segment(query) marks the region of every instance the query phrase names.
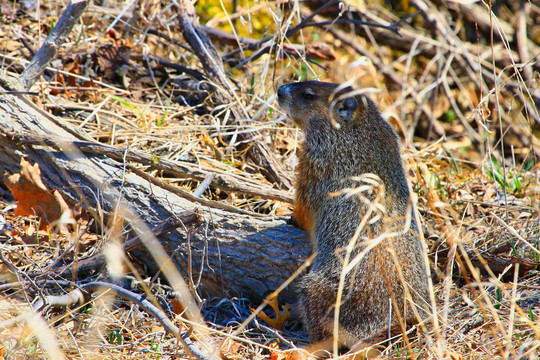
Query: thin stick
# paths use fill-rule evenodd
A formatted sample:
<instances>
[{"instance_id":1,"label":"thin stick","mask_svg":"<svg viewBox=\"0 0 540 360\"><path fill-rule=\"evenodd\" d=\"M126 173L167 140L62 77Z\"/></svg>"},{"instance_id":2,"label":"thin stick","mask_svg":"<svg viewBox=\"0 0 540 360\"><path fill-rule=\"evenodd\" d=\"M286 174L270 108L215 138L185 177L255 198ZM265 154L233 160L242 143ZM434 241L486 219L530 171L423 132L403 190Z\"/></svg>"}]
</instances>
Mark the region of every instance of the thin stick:
<instances>
[{"instance_id":1,"label":"thin stick","mask_svg":"<svg viewBox=\"0 0 540 360\"><path fill-rule=\"evenodd\" d=\"M21 145L32 145L49 146L58 149L74 146L80 151L85 154L94 155L104 155L112 159L122 162L128 161L138 163L160 171L168 173L180 178L185 178L202 181L210 174L215 175L211 185L225 191L235 192L248 195L259 196L263 198L281 201L288 203L292 203L292 196L281 190L273 189L242 177L213 169L197 166L186 162L161 159L157 163L154 158L141 151L131 149L127 153L126 148L101 144L96 142L77 141L73 141L51 135L46 137L27 132L3 131L0 130L0 138L8 138L12 141L15 141ZM146 177L154 178L145 173ZM134 171L137 169L133 166Z\"/></svg>"},{"instance_id":2,"label":"thin stick","mask_svg":"<svg viewBox=\"0 0 540 360\"><path fill-rule=\"evenodd\" d=\"M193 195L200 198L203 193L204 193L211 183L215 177L215 174L213 173L209 173L197 188L194 192Z\"/></svg>"},{"instance_id":3,"label":"thin stick","mask_svg":"<svg viewBox=\"0 0 540 360\"><path fill-rule=\"evenodd\" d=\"M56 25L44 42L42 46L31 62L22 74L20 80L23 87L27 90L32 86L45 69L48 63L53 59L61 45L62 45L78 20L88 5L89 0L73 0L68 5L58 21Z\"/></svg>"},{"instance_id":4,"label":"thin stick","mask_svg":"<svg viewBox=\"0 0 540 360\"><path fill-rule=\"evenodd\" d=\"M181 226L195 223L199 221L199 217L196 213L186 212L175 217L171 217L155 227L151 231L154 237L159 237ZM86 276L91 271L100 268L106 263L106 258L104 254L101 253L79 261L76 271L78 277ZM122 249L126 254L142 245L141 236L137 236L122 244ZM63 277L70 277L75 273L75 269L73 265L68 265L54 271L56 275Z\"/></svg>"},{"instance_id":5,"label":"thin stick","mask_svg":"<svg viewBox=\"0 0 540 360\"><path fill-rule=\"evenodd\" d=\"M521 63L527 63L530 59L528 47L527 26L527 19L529 15L531 7L531 4L527 2L522 2L520 6L520 10L518 16L518 22L516 32L516 36L518 52ZM523 76L526 81L531 80L533 75L532 68L532 64L527 66L523 66L522 70Z\"/></svg>"}]
</instances>

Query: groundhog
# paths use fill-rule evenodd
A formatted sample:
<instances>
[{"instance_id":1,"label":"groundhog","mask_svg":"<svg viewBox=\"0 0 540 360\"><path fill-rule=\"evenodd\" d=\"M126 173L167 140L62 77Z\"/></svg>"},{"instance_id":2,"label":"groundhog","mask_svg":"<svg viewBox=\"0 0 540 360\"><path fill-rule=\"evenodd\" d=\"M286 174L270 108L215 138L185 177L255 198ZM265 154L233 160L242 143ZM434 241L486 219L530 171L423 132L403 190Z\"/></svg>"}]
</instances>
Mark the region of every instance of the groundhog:
<instances>
[{"instance_id":1,"label":"groundhog","mask_svg":"<svg viewBox=\"0 0 540 360\"><path fill-rule=\"evenodd\" d=\"M278 89L278 104L303 131L304 140L298 154L298 160L294 217L299 225L309 232L316 255L309 272L300 282L299 309L311 341L315 343L330 343L334 336L334 320L340 280L343 285L339 307L339 322L337 337L340 347L355 348L362 347L386 337L389 332L403 332L407 324L414 323L425 316L428 302L428 278L423 255L424 247L419 239L408 185L402 161L399 139L391 126L382 118L376 105L365 95L353 93L353 89L336 84L313 81L285 84ZM340 279L345 263L351 269ZM346 250L352 239L351 250L348 260ZM353 260L361 259L356 265ZM382 186L375 186L378 180Z\"/></svg>"}]
</instances>

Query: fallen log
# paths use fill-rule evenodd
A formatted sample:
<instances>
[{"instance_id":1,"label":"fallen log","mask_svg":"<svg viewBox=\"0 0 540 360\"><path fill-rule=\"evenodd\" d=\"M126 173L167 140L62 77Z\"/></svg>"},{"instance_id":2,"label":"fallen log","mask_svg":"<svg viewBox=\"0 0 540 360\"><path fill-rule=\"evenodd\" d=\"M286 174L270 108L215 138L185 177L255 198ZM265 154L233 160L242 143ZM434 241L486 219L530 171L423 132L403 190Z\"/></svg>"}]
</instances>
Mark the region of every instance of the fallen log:
<instances>
[{"instance_id":1,"label":"fallen log","mask_svg":"<svg viewBox=\"0 0 540 360\"><path fill-rule=\"evenodd\" d=\"M131 209L148 228L154 229L170 218L184 219L180 214L197 214L197 218L184 223L180 221L181 226L165 234L159 233L159 240L184 278L191 277L190 283L204 296L241 296L259 300L277 288L297 270L309 253L309 240L304 232L287 224L284 218L244 214L192 201L154 182L127 167L113 152L81 152L74 146L65 146L82 140L93 141L83 133L79 134L59 119L43 111L25 95L19 93L7 94L0 91L0 166L4 172L13 173L18 172L21 156L31 163L39 164L44 183L50 188L59 189L68 203L73 205L83 200L86 209L95 214L97 224L105 228L107 214L111 214L120 201ZM151 257L143 246L136 246L127 250L134 259L154 274L160 271L160 265ZM48 142L20 144L20 138L12 134L29 134L50 139L64 138L65 143L54 146ZM294 301L294 284L280 294L285 301ZM85 276L97 271L104 271L102 267L96 265ZM54 269L40 276L59 276ZM13 89L3 86L8 91Z\"/></svg>"}]
</instances>

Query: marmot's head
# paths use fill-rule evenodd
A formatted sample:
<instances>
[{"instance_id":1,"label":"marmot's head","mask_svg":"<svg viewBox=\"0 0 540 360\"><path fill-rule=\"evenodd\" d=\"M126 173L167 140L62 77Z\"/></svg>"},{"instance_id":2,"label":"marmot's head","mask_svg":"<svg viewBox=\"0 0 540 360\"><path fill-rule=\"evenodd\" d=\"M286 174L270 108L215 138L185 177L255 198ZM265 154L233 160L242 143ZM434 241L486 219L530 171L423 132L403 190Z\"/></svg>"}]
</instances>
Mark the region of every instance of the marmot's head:
<instances>
[{"instance_id":1,"label":"marmot's head","mask_svg":"<svg viewBox=\"0 0 540 360\"><path fill-rule=\"evenodd\" d=\"M278 101L280 106L293 121L304 130L314 122L321 123L318 125L332 125L337 128L344 126L358 117L357 113L363 109L371 107L370 102L365 96L354 95L352 87L343 87L337 84L314 81L306 81L282 85L278 90Z\"/></svg>"}]
</instances>

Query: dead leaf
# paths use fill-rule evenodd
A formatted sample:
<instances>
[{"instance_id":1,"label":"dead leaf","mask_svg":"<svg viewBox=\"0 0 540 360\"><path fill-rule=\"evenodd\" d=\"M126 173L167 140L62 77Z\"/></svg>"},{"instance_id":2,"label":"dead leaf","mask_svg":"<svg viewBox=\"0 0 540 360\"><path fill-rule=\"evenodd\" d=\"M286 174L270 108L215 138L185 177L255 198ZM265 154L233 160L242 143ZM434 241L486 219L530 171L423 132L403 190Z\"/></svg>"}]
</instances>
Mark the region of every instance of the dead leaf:
<instances>
[{"instance_id":1,"label":"dead leaf","mask_svg":"<svg viewBox=\"0 0 540 360\"><path fill-rule=\"evenodd\" d=\"M182 302L177 299L172 299L171 302L172 307L173 311L176 315L181 315L183 314L185 310L185 306L182 303Z\"/></svg>"},{"instance_id":2,"label":"dead leaf","mask_svg":"<svg viewBox=\"0 0 540 360\"><path fill-rule=\"evenodd\" d=\"M75 58L75 60L69 64L65 65L64 67L66 72L70 74L78 75L79 73L79 62L77 58ZM77 77L75 76L69 75L68 78L67 86L74 87L77 85L76 80L77 82Z\"/></svg>"},{"instance_id":3,"label":"dead leaf","mask_svg":"<svg viewBox=\"0 0 540 360\"><path fill-rule=\"evenodd\" d=\"M238 354L241 348L242 348L242 344L238 342L231 339L227 339L221 348L221 349L220 353L222 358L225 359L237 358L239 354Z\"/></svg>"},{"instance_id":4,"label":"dead leaf","mask_svg":"<svg viewBox=\"0 0 540 360\"><path fill-rule=\"evenodd\" d=\"M17 207L14 211L14 216L33 215L38 215L41 219L40 229L44 229L55 225L53 224L62 218L62 225L73 224L75 223L71 210L60 194L58 190L49 191L42 181L39 167L37 163L32 166L23 158L21 161L21 169L20 173L10 175L4 173L4 182L18 203Z\"/></svg>"},{"instance_id":5,"label":"dead leaf","mask_svg":"<svg viewBox=\"0 0 540 360\"><path fill-rule=\"evenodd\" d=\"M8 53L17 51L23 47L23 45L20 41L9 39L4 39L2 40L3 44L3 47L5 52ZM0 5L1 7L1 3Z\"/></svg>"},{"instance_id":6,"label":"dead leaf","mask_svg":"<svg viewBox=\"0 0 540 360\"><path fill-rule=\"evenodd\" d=\"M317 358L308 354L309 353L302 349L284 352L280 350L276 342L275 346L278 351L271 351L270 360L313 360L317 359ZM273 347L271 343L270 347Z\"/></svg>"},{"instance_id":7,"label":"dead leaf","mask_svg":"<svg viewBox=\"0 0 540 360\"><path fill-rule=\"evenodd\" d=\"M102 46L96 51L97 59L99 66L100 70L103 74L103 78L113 80L120 76L119 68L128 63L130 57L131 51L127 47L123 46L119 46L111 44L106 45Z\"/></svg>"},{"instance_id":8,"label":"dead leaf","mask_svg":"<svg viewBox=\"0 0 540 360\"><path fill-rule=\"evenodd\" d=\"M165 330L163 326L158 325L154 325L153 327L152 325L151 331L154 333L160 332L164 332Z\"/></svg>"},{"instance_id":9,"label":"dead leaf","mask_svg":"<svg viewBox=\"0 0 540 360\"><path fill-rule=\"evenodd\" d=\"M278 343L276 342L274 342L269 345L269 347L273 350L270 350L270 360L284 360L287 358L287 354L284 354L281 350Z\"/></svg>"},{"instance_id":10,"label":"dead leaf","mask_svg":"<svg viewBox=\"0 0 540 360\"><path fill-rule=\"evenodd\" d=\"M446 352L445 357L450 357L450 359L455 360L462 360L462 355L454 351L447 349L446 348Z\"/></svg>"},{"instance_id":11,"label":"dead leaf","mask_svg":"<svg viewBox=\"0 0 540 360\"><path fill-rule=\"evenodd\" d=\"M283 312L280 312L277 297L274 296L270 299L268 304L272 307L277 317L274 319L271 318L263 312L256 315L262 320L275 329L282 330L286 321L290 318L291 313L290 312L289 306L285 305L283 308Z\"/></svg>"},{"instance_id":12,"label":"dead leaf","mask_svg":"<svg viewBox=\"0 0 540 360\"><path fill-rule=\"evenodd\" d=\"M306 47L306 58L311 59L320 59L325 60L332 61L336 60L337 56L329 46L320 44L322 45L315 45L311 47Z\"/></svg>"}]
</instances>

